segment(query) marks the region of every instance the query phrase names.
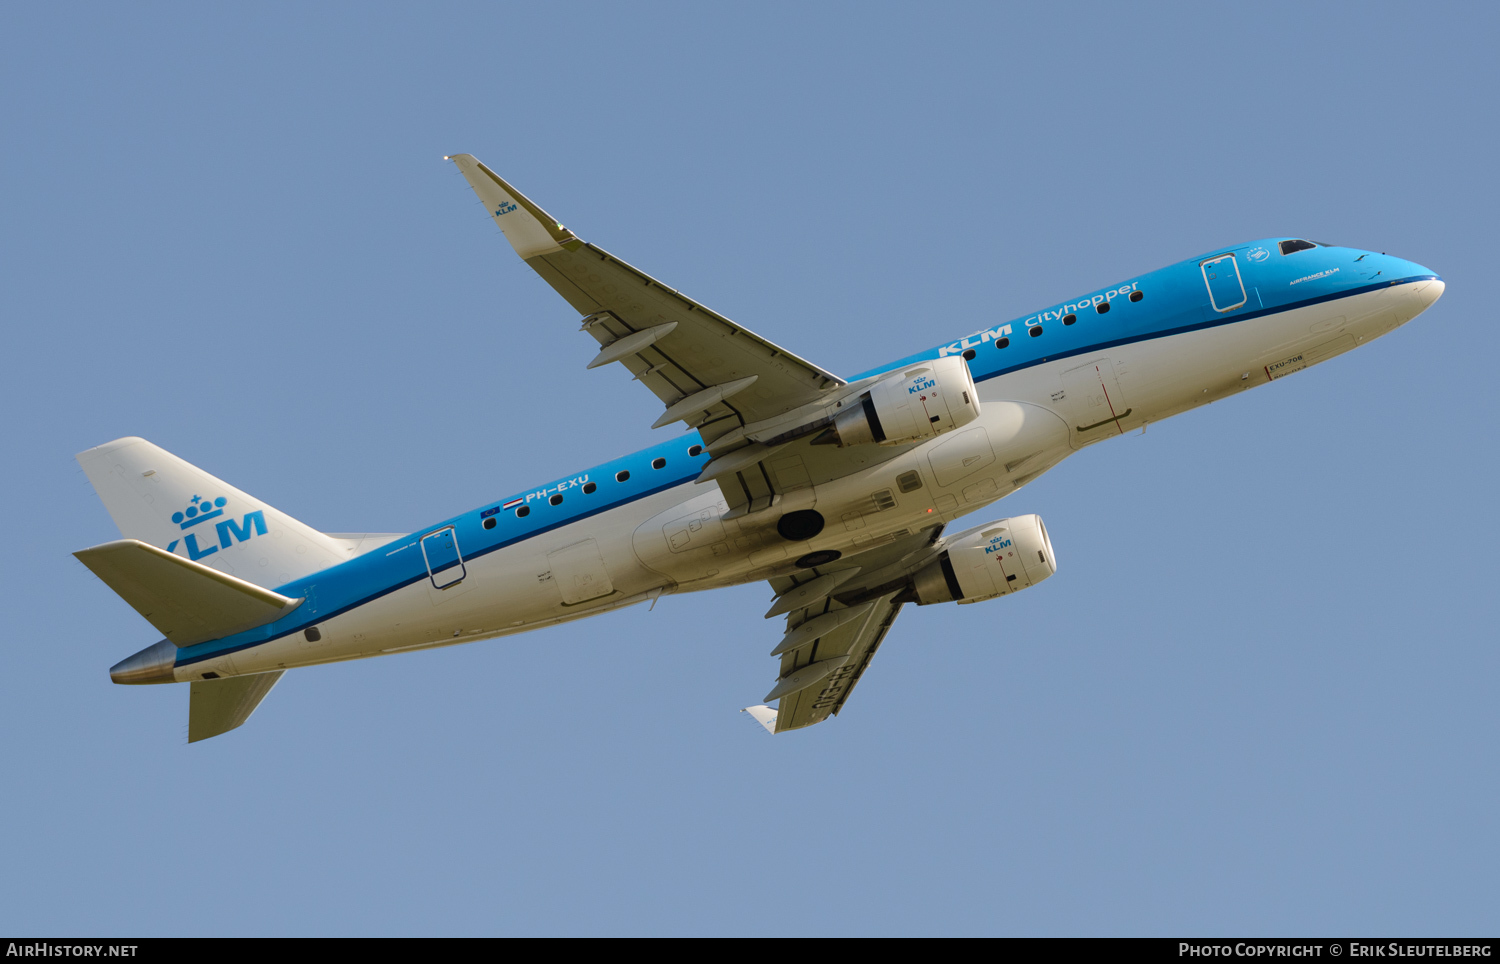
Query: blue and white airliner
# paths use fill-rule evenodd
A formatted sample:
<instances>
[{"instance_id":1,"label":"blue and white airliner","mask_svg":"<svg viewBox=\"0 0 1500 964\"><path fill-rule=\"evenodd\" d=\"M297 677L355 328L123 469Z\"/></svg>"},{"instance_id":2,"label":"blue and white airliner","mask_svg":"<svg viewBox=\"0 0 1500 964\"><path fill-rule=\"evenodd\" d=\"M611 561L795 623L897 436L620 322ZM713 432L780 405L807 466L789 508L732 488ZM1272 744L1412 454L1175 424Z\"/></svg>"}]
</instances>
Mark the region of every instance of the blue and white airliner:
<instances>
[{"instance_id":1,"label":"blue and white airliner","mask_svg":"<svg viewBox=\"0 0 1500 964\"><path fill-rule=\"evenodd\" d=\"M905 604L977 603L1028 589L1057 572L1053 546L1040 517L1026 513L962 528L954 522L1017 491L1082 447L1297 372L1366 343L1415 318L1441 296L1445 283L1427 267L1381 253L1293 238L1271 238L1223 248L1107 287L1078 292L1024 317L971 319L976 330L859 375L840 377L764 339L580 238L470 154L451 157L518 255L570 304L599 348L588 368L620 363L665 406L653 429L684 422L689 431L632 454L537 484L406 534L321 533L141 438L122 438L76 456L124 537L75 554L165 637L112 667L111 678L122 684L190 683L189 742L241 726L287 669L493 638L603 613L670 594L766 580L775 594L766 617L784 616L784 632L769 648L778 666L762 702L746 708L772 734L817 724L844 707Z\"/></svg>"}]
</instances>

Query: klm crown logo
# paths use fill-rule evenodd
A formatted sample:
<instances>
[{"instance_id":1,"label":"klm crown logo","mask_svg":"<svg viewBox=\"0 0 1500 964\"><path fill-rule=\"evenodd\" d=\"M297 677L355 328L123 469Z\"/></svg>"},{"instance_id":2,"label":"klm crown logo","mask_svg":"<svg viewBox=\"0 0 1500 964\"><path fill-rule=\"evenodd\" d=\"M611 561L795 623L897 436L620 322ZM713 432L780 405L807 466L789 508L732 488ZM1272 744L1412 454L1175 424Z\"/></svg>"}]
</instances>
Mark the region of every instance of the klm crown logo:
<instances>
[{"instance_id":1,"label":"klm crown logo","mask_svg":"<svg viewBox=\"0 0 1500 964\"><path fill-rule=\"evenodd\" d=\"M267 535L267 530L263 510L256 510L246 514L238 521L230 517L214 524L217 545L211 539L206 547L200 547L198 538L201 532L191 532L182 538L173 540L166 549L174 553L180 542L184 546L190 559L196 561L217 552L220 548L228 549L237 542L244 542L257 535ZM222 517L228 500L223 495L209 500L195 494L183 510L173 513L170 520L185 531L208 521Z\"/></svg>"},{"instance_id":2,"label":"klm crown logo","mask_svg":"<svg viewBox=\"0 0 1500 964\"><path fill-rule=\"evenodd\" d=\"M183 531L223 514L223 508L227 503L227 499L221 496L211 500L205 500L195 494L185 510L174 513L171 518Z\"/></svg>"}]
</instances>

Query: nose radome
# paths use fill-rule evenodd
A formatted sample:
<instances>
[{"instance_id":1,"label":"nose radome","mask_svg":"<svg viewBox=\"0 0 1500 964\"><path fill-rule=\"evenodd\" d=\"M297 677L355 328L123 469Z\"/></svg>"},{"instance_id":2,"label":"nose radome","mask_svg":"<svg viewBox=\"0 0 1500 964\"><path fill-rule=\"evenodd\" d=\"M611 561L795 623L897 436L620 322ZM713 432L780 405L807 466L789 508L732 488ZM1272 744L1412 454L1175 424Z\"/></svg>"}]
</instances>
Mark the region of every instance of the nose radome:
<instances>
[{"instance_id":1,"label":"nose radome","mask_svg":"<svg viewBox=\"0 0 1500 964\"><path fill-rule=\"evenodd\" d=\"M1445 284L1441 278L1434 278L1427 281L1419 283L1411 289L1412 294L1419 302L1421 306L1417 311L1424 311L1437 301L1443 294L1445 290Z\"/></svg>"}]
</instances>

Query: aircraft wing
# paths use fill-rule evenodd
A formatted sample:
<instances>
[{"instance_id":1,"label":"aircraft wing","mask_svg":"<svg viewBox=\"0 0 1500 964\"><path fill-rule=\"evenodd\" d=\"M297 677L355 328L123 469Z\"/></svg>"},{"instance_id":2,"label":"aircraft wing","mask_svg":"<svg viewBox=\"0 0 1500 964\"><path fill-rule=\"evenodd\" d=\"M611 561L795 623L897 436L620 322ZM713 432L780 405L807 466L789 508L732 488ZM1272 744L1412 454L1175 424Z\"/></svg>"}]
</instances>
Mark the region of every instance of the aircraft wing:
<instances>
[{"instance_id":1,"label":"aircraft wing","mask_svg":"<svg viewBox=\"0 0 1500 964\"><path fill-rule=\"evenodd\" d=\"M821 567L770 580L777 597L767 617L786 613L786 634L771 654L780 657L779 678L764 702L780 701L778 709L761 706L746 709L773 734L813 725L839 712L864 674L901 608L905 572L925 562L942 529L938 526Z\"/></svg>"},{"instance_id":2,"label":"aircraft wing","mask_svg":"<svg viewBox=\"0 0 1500 964\"><path fill-rule=\"evenodd\" d=\"M842 379L758 336L592 244L583 241L470 154L450 156L521 258L583 315L583 328L602 345L590 368L618 361L667 406L654 428L682 420L699 429L711 453L721 454L715 442L745 425L765 421L819 400L826 391L845 385ZM727 450L745 441L738 434L721 447Z\"/></svg>"},{"instance_id":3,"label":"aircraft wing","mask_svg":"<svg viewBox=\"0 0 1500 964\"><path fill-rule=\"evenodd\" d=\"M892 601L893 593L857 607L835 607L810 616L809 620L825 615L836 617L851 616L850 621L820 635L809 645L782 655L781 676L766 700L779 699L774 732L778 733L816 724L838 713L861 678L903 604ZM777 692L783 686L793 687L791 692Z\"/></svg>"}]
</instances>

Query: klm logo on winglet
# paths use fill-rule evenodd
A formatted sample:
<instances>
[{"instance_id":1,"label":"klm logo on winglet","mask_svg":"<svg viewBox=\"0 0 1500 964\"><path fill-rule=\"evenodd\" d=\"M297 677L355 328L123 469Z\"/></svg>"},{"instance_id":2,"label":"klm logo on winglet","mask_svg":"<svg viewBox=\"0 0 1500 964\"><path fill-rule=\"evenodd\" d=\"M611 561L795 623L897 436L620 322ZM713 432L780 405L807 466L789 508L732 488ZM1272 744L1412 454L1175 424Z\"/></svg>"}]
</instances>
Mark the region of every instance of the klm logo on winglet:
<instances>
[{"instance_id":1,"label":"klm logo on winglet","mask_svg":"<svg viewBox=\"0 0 1500 964\"><path fill-rule=\"evenodd\" d=\"M263 509L246 513L238 522L232 517L213 524L218 544L209 543L206 547L199 546L198 538L201 532L191 532L179 540L173 540L166 549L173 553L181 541L191 560L196 561L217 552L221 548L228 549L237 542L244 542L256 535L267 535L267 529ZM186 508L172 515L171 520L185 530L223 516L227 498L220 496L209 501L195 494Z\"/></svg>"},{"instance_id":2,"label":"klm logo on winglet","mask_svg":"<svg viewBox=\"0 0 1500 964\"><path fill-rule=\"evenodd\" d=\"M517 205L509 201L505 201L500 204L494 213L498 217L512 212L517 210Z\"/></svg>"}]
</instances>

